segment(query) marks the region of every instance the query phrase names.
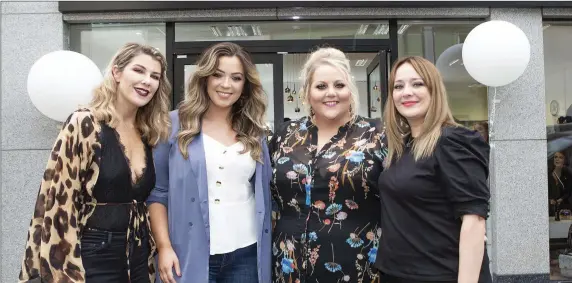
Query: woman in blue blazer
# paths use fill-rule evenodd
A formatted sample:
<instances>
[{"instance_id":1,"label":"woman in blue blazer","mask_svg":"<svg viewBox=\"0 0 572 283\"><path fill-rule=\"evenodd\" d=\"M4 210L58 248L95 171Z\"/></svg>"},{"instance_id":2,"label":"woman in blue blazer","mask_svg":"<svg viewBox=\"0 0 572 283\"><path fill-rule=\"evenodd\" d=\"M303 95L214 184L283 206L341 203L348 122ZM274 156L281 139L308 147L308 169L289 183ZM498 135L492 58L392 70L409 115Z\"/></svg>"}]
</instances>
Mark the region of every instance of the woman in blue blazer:
<instances>
[{"instance_id":1,"label":"woman in blue blazer","mask_svg":"<svg viewBox=\"0 0 572 283\"><path fill-rule=\"evenodd\" d=\"M212 46L205 51L199 59L197 69L189 80L184 100L176 111L171 112L172 126L170 140L155 147L156 186L148 200L152 231L158 250L159 282L226 283L270 283L271 261L271 206L269 185L271 173L270 160L264 136L265 98L256 68L247 52L236 44L224 42Z\"/></svg>"}]
</instances>

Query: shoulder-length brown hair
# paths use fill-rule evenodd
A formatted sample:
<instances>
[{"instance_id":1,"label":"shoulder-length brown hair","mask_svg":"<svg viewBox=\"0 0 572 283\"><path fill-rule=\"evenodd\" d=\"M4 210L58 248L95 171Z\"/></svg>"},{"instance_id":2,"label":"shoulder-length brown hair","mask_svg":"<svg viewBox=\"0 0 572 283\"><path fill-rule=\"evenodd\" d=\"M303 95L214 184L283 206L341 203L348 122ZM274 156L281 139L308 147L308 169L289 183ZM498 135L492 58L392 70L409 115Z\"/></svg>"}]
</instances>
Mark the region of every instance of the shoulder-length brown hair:
<instances>
[{"instance_id":1,"label":"shoulder-length brown hair","mask_svg":"<svg viewBox=\"0 0 572 283\"><path fill-rule=\"evenodd\" d=\"M265 125L264 121L266 108L266 97L261 84L258 71L249 54L239 45L228 42L223 42L214 45L205 50L198 60L197 68L188 81L184 99L179 106L179 131L177 136L179 149L184 158L188 158L188 146L191 142L201 131L201 121L211 102L207 92L207 79L216 72L219 62L219 58L225 56L236 57L241 61L245 74L245 83L241 97L232 107L230 116L232 129L237 132L237 139L245 145L243 153L250 151L254 160L261 161L262 148L261 139L265 131Z\"/></svg>"},{"instance_id":2,"label":"shoulder-length brown hair","mask_svg":"<svg viewBox=\"0 0 572 283\"><path fill-rule=\"evenodd\" d=\"M391 72L389 82L389 98L386 103L384 113L384 120L386 123L386 131L388 147L388 159L387 166L402 156L404 149L404 137L410 134L410 128L406 119L402 116L398 112L392 97L395 85L396 73L399 68L405 64L410 64L423 80L429 92L431 99L428 110L424 119L420 135L413 140L413 153L415 160L430 156L433 154L441 133L442 127L448 125L459 126L454 120L448 102L447 95L443 80L438 70L434 64L422 57L416 56L400 58L394 65Z\"/></svg>"},{"instance_id":3,"label":"shoulder-length brown hair","mask_svg":"<svg viewBox=\"0 0 572 283\"><path fill-rule=\"evenodd\" d=\"M167 139L170 131L170 121L169 116L171 85L166 75L167 63L165 58L156 48L146 45L135 43L127 43L114 55L106 70L102 83L94 91L94 96L89 106L97 120L108 123L110 127L116 127L118 122L118 116L114 104L117 98L117 83L113 76L112 70L115 65L119 71L123 71L128 64L137 56L143 54L148 55L160 63L161 67L161 76L159 82L159 86L154 96L149 103L144 106L139 108L136 115L135 125L140 132L143 138L149 145L154 146L159 142Z\"/></svg>"}]
</instances>

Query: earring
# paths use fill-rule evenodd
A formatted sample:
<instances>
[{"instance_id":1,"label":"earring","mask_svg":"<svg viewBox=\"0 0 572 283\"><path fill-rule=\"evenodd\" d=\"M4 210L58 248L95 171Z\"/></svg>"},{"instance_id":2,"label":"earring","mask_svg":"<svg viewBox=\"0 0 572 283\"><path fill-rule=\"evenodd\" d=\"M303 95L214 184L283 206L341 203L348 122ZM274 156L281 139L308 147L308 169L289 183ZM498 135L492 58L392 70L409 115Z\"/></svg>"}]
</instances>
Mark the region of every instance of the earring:
<instances>
[{"instance_id":1,"label":"earring","mask_svg":"<svg viewBox=\"0 0 572 283\"><path fill-rule=\"evenodd\" d=\"M315 114L312 107L310 107L310 115L312 116L316 115Z\"/></svg>"},{"instance_id":2,"label":"earring","mask_svg":"<svg viewBox=\"0 0 572 283\"><path fill-rule=\"evenodd\" d=\"M353 114L352 107L350 103L349 111L352 116Z\"/></svg>"}]
</instances>

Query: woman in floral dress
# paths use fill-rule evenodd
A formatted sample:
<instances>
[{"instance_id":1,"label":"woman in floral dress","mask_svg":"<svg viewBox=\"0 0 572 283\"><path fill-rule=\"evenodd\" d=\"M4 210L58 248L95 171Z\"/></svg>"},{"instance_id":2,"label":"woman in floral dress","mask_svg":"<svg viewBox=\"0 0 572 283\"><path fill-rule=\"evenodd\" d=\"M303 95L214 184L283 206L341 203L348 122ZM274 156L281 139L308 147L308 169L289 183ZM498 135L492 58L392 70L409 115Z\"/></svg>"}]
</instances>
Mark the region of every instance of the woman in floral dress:
<instances>
[{"instance_id":1,"label":"woman in floral dress","mask_svg":"<svg viewBox=\"0 0 572 283\"><path fill-rule=\"evenodd\" d=\"M303 84L301 95L310 115L299 120L285 123L277 131L270 143L274 171L272 188L275 205L275 226L273 232L273 283L284 283L379 282L379 274L372 268L375 261L381 232L380 225L380 203L376 185L387 149L382 142L383 133L380 120L361 117L354 112L358 107L358 92L352 79L349 62L344 53L334 48L322 48L311 54L302 71Z\"/></svg>"}]
</instances>

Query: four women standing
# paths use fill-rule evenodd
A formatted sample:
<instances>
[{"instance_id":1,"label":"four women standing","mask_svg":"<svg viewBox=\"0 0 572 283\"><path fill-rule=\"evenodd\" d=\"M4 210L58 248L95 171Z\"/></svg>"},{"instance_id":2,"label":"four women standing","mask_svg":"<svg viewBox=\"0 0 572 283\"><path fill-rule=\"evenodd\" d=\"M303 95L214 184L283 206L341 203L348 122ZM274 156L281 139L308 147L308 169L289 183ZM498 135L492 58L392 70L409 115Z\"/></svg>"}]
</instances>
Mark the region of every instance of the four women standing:
<instances>
[{"instance_id":1,"label":"four women standing","mask_svg":"<svg viewBox=\"0 0 572 283\"><path fill-rule=\"evenodd\" d=\"M264 119L266 109L265 98L257 71L247 52L236 44L223 42L208 48L199 59L197 71L189 79L184 101L167 117L169 85L164 76L164 58L153 49L129 45L113 59L109 79L102 85L90 109L75 112L66 123L55 146L41 186L20 280L39 278L48 282L154 282L155 247L158 253L159 282L253 283L280 282L491 282L484 242L484 224L488 211L488 146L478 134L456 125L448 108L446 93L440 75L431 63L420 57L406 57L397 62L390 77L390 98L386 105L383 128L381 121L357 115L359 97L346 55L335 48L321 48L312 53L303 67L301 97L308 111L308 117L285 123L277 129L267 148ZM275 226L271 227L272 202L276 213ZM147 219L145 199L149 205L150 225Z\"/></svg>"}]
</instances>

